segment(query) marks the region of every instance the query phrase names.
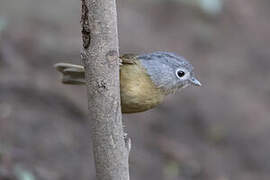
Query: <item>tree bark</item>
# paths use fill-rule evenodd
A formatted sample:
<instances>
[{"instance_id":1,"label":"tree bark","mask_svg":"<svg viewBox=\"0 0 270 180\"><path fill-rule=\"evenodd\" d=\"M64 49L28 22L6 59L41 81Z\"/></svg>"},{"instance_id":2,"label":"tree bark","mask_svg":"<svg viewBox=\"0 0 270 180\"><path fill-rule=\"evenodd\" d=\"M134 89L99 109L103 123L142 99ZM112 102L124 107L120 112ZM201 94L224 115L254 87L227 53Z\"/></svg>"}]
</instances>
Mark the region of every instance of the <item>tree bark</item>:
<instances>
[{"instance_id":1,"label":"tree bark","mask_svg":"<svg viewBox=\"0 0 270 180\"><path fill-rule=\"evenodd\" d=\"M119 67L119 59L117 21L117 17L116 4L115 0L81 0L82 4L82 11L81 20L82 32L83 48L81 53L81 57L85 68L88 100L89 118L91 129L91 136L93 144L93 148L96 168L96 175L98 180L129 180L128 159L129 150L125 145L122 121L120 98Z\"/></svg>"}]
</instances>

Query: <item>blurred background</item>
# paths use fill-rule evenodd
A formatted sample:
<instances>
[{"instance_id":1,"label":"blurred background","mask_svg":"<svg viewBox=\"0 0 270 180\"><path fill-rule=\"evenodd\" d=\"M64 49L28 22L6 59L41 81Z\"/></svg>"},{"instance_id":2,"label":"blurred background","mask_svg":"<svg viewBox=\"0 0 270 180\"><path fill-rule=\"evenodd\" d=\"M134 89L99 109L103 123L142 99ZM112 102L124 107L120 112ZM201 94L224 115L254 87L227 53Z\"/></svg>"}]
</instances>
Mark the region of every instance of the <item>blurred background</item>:
<instances>
[{"instance_id":1,"label":"blurred background","mask_svg":"<svg viewBox=\"0 0 270 180\"><path fill-rule=\"evenodd\" d=\"M177 95L168 97L164 104L150 111L133 115L124 115L126 130L132 139L132 149L130 155L130 167L131 179L168 180L270 180L270 34L270 1L262 0L118 0L120 49L121 53L144 53L160 50L172 51L185 57L194 65L198 78L204 85L200 88L187 88ZM0 180L82 180L95 179L94 166L89 135L89 128L86 117L87 111L86 91L84 87L66 86L61 84L59 74L53 69L53 64L62 61L80 64L81 37L80 32L80 0L1 0L0 7Z\"/></svg>"}]
</instances>

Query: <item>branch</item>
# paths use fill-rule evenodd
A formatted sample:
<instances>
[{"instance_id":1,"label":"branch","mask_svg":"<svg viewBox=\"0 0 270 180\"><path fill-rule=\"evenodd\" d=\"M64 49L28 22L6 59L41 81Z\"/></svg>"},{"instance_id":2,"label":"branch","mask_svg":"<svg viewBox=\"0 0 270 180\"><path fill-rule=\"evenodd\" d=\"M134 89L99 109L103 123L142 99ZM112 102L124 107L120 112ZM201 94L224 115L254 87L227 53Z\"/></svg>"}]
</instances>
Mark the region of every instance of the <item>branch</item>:
<instances>
[{"instance_id":1,"label":"branch","mask_svg":"<svg viewBox=\"0 0 270 180\"><path fill-rule=\"evenodd\" d=\"M128 161L128 157L129 151L125 145L122 121L122 117L120 99L119 70L119 58L118 41L116 5L115 0L81 0L82 4L82 11L81 20L83 47L81 55L82 60L85 67L88 99L89 119L91 127L91 134L93 145L97 179L100 180L129 180Z\"/></svg>"}]
</instances>

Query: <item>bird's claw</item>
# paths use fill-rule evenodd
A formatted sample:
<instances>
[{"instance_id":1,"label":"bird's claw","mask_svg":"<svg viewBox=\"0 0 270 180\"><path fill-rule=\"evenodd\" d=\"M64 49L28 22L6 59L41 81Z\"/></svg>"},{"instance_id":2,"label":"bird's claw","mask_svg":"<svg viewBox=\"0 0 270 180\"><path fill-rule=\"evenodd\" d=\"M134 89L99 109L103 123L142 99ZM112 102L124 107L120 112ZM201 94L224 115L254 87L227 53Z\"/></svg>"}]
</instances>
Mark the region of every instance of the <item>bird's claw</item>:
<instances>
[{"instance_id":1,"label":"bird's claw","mask_svg":"<svg viewBox=\"0 0 270 180\"><path fill-rule=\"evenodd\" d=\"M131 149L131 139L129 138L127 133L124 133L124 139L126 148L128 152L129 153Z\"/></svg>"}]
</instances>

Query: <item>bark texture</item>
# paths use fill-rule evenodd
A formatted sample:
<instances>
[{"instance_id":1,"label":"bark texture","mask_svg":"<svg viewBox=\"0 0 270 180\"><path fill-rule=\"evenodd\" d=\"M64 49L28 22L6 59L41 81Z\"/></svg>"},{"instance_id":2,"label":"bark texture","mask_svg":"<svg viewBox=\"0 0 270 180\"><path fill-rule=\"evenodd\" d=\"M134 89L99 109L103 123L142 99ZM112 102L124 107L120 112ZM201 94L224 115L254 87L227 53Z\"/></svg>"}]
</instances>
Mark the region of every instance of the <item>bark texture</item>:
<instances>
[{"instance_id":1,"label":"bark texture","mask_svg":"<svg viewBox=\"0 0 270 180\"><path fill-rule=\"evenodd\" d=\"M91 127L91 135L93 143L97 180L129 180L128 161L128 156L129 152L125 145L122 121L122 117L120 100L119 65L118 37L117 26L117 19L116 4L115 0L81 0L82 4L82 13L81 20L83 47L81 55L82 60L85 67L88 99L89 119Z\"/></svg>"}]
</instances>

